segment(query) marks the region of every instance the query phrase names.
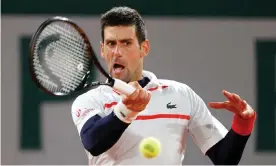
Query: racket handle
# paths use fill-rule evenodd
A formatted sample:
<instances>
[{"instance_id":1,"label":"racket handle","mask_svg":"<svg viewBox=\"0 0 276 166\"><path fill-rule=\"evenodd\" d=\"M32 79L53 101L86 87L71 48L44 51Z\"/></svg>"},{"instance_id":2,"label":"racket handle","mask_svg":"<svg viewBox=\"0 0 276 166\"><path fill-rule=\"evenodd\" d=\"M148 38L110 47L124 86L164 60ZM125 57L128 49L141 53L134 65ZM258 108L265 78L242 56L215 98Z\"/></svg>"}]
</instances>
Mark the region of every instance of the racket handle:
<instances>
[{"instance_id":1,"label":"racket handle","mask_svg":"<svg viewBox=\"0 0 276 166\"><path fill-rule=\"evenodd\" d=\"M118 79L112 78L114 79L114 83L113 88L117 91L126 95L129 95L133 93L136 89L132 86Z\"/></svg>"}]
</instances>

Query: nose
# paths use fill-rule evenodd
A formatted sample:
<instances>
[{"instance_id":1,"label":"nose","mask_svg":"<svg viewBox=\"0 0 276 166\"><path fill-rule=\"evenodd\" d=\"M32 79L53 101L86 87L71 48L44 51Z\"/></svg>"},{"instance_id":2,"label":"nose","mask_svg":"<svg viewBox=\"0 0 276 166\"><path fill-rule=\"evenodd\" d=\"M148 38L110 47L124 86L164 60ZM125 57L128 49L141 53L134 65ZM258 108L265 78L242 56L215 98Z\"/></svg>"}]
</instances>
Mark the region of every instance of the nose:
<instances>
[{"instance_id":1,"label":"nose","mask_svg":"<svg viewBox=\"0 0 276 166\"><path fill-rule=\"evenodd\" d=\"M122 55L121 52L119 45L117 45L113 50L113 55L120 56Z\"/></svg>"}]
</instances>

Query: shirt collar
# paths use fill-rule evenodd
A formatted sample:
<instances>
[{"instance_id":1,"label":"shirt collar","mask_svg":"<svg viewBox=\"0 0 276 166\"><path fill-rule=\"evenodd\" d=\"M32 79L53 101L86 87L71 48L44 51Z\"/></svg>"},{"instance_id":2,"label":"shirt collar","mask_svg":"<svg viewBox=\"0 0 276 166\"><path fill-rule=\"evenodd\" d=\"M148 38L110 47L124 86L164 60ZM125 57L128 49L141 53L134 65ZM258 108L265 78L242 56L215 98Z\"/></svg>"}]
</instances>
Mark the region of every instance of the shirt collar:
<instances>
[{"instance_id":1,"label":"shirt collar","mask_svg":"<svg viewBox=\"0 0 276 166\"><path fill-rule=\"evenodd\" d=\"M143 69L142 74L144 77L148 77L150 80L150 81L146 86L145 88L147 88L155 86L160 86L160 84L155 74L149 71L144 70Z\"/></svg>"}]
</instances>

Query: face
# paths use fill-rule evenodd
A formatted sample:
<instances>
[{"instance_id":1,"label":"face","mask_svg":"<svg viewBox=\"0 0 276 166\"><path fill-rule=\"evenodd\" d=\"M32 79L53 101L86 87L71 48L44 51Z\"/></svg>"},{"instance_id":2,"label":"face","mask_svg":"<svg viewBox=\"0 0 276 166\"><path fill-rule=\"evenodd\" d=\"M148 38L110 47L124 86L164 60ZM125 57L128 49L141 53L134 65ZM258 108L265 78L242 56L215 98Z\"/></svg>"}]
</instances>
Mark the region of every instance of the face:
<instances>
[{"instance_id":1,"label":"face","mask_svg":"<svg viewBox=\"0 0 276 166\"><path fill-rule=\"evenodd\" d=\"M143 57L147 55L149 51L149 43L147 40L140 44L139 43L136 34L136 30L135 26L109 26L104 29L104 40L101 44L101 54L107 63L108 69L112 77L119 79L126 82L136 81L142 78L143 61Z\"/></svg>"}]
</instances>

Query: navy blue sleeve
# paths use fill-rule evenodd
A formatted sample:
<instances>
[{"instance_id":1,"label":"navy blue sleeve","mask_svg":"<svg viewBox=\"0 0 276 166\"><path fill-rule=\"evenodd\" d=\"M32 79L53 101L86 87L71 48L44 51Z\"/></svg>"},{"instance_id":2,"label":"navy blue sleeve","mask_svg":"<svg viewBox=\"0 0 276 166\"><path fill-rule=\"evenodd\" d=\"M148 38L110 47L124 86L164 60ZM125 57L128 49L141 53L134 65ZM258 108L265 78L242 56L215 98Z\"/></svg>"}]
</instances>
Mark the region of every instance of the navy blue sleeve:
<instances>
[{"instance_id":1,"label":"navy blue sleeve","mask_svg":"<svg viewBox=\"0 0 276 166\"><path fill-rule=\"evenodd\" d=\"M130 125L122 121L112 112L112 113L107 116L103 118L98 115L91 117L84 125L81 130L80 134L83 146L88 151L94 156L97 156L101 154L111 148L119 139L125 130L125 129Z\"/></svg>"},{"instance_id":2,"label":"navy blue sleeve","mask_svg":"<svg viewBox=\"0 0 276 166\"><path fill-rule=\"evenodd\" d=\"M211 160L215 165L238 165L242 156L245 146L250 135L246 136L243 136L236 133L231 129L223 139L221 140L207 151L206 154Z\"/></svg>"},{"instance_id":3,"label":"navy blue sleeve","mask_svg":"<svg viewBox=\"0 0 276 166\"><path fill-rule=\"evenodd\" d=\"M101 154L111 148L119 139L125 130L125 129L130 125L122 121L112 112L112 113L107 116L103 118L98 115L91 117L83 126L81 130L80 135L84 148L92 154L90 155L97 156ZM144 78L140 80L137 82L141 85L139 86L145 87L150 81L151 80L147 77L142 77Z\"/></svg>"}]
</instances>

